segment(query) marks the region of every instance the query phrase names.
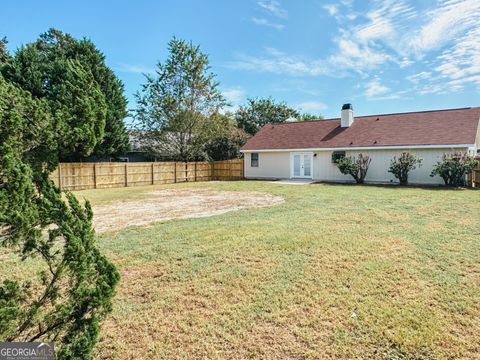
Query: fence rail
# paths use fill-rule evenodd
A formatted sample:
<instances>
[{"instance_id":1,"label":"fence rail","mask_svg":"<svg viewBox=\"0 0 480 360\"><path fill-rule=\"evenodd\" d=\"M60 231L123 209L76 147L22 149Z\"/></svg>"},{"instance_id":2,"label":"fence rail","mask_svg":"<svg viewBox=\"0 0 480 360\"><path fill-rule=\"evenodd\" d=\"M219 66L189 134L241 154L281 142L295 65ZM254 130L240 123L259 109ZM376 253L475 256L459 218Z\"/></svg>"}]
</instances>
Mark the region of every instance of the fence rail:
<instances>
[{"instance_id":1,"label":"fence rail","mask_svg":"<svg viewBox=\"0 0 480 360\"><path fill-rule=\"evenodd\" d=\"M58 167L50 176L56 185L65 190L77 190L103 188L109 188L187 182L222 180L236 180L243 179L244 175L243 159L208 162L156 162L124 163L108 162L86 163L60 163Z\"/></svg>"}]
</instances>

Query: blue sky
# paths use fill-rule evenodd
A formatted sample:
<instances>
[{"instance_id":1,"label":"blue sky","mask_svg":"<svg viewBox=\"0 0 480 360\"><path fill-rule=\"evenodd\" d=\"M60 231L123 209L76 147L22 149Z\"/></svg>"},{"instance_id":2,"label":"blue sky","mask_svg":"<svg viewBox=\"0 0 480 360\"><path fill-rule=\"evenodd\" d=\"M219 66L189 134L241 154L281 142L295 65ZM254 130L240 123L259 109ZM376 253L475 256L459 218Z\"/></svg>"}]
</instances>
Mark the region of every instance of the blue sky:
<instances>
[{"instance_id":1,"label":"blue sky","mask_svg":"<svg viewBox=\"0 0 480 360\"><path fill-rule=\"evenodd\" d=\"M105 53L108 64L124 82L130 108L134 108L133 95L144 80L142 73L152 72L157 61L165 59L167 42L173 36L193 41L209 54L212 69L218 76L222 91L233 106L244 103L247 97L273 97L305 111L331 117L338 117L342 103L351 102L357 115L470 106L480 106L480 0L378 0L374 1L348 0L333 1L251 0L103 1L33 1L3 0L0 13L0 36L7 36L10 42L9 49L13 51L22 44L32 40L52 26L78 37L88 37Z\"/></svg>"}]
</instances>

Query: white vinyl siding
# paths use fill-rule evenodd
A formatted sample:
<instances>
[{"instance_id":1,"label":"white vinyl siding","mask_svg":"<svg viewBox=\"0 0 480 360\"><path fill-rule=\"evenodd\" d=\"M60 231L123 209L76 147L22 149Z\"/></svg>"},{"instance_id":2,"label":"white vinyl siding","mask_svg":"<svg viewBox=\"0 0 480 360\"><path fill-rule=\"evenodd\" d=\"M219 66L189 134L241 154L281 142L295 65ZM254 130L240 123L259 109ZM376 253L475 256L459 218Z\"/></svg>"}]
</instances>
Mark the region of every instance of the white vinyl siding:
<instances>
[{"instance_id":1,"label":"white vinyl siding","mask_svg":"<svg viewBox=\"0 0 480 360\"><path fill-rule=\"evenodd\" d=\"M402 152L406 151L415 155L423 159L422 166L412 171L409 175L409 182L412 184L443 184L443 180L438 176L434 177L429 176L435 164L440 161L444 153L452 153L463 149L435 149L431 150L415 149L409 150L392 150L346 151L346 156L356 156L360 153L370 156L372 160L366 178L366 182L391 183L396 183L399 181L388 171L391 159L395 156L399 156ZM331 160L332 151L317 152L317 156L314 158L316 162L314 166L315 171L314 176L314 180L325 181L353 181L351 176L341 174L337 167Z\"/></svg>"},{"instance_id":2,"label":"white vinyl siding","mask_svg":"<svg viewBox=\"0 0 480 360\"><path fill-rule=\"evenodd\" d=\"M423 159L422 166L416 169L410 173L409 180L410 184L443 184L443 180L437 176L433 178L429 176L433 167L442 157L444 153L451 153L457 151L467 151L467 148L461 149L441 148L443 149L402 149L382 150L346 151L346 156L355 156L361 153L370 156L372 160L370 167L367 174L366 181L374 183L398 183L397 179L388 171L391 159L395 156L399 156L402 152L407 151ZM251 167L251 162L250 153L245 153L245 178L251 178L279 179L291 178L293 173L293 161L291 161L291 154L296 152L264 152L258 151L259 155L259 167ZM312 154L318 154L313 159L312 167L314 180L321 181L344 182L353 182L351 176L341 174L337 167L332 161L332 150L326 151L313 151Z\"/></svg>"},{"instance_id":3,"label":"white vinyl siding","mask_svg":"<svg viewBox=\"0 0 480 360\"><path fill-rule=\"evenodd\" d=\"M281 152L271 153L259 152L259 158L258 167L251 167L251 153L245 153L244 169L246 178L256 179L254 178L263 179L282 179L290 177L290 152Z\"/></svg>"}]
</instances>

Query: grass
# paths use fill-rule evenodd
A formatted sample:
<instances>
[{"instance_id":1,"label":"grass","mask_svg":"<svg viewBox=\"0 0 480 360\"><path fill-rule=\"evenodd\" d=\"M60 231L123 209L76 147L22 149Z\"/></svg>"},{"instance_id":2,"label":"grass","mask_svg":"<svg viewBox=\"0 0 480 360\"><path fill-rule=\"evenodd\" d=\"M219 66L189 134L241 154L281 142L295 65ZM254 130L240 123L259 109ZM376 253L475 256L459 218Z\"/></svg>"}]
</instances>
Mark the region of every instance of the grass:
<instances>
[{"instance_id":1,"label":"grass","mask_svg":"<svg viewBox=\"0 0 480 360\"><path fill-rule=\"evenodd\" d=\"M165 187L208 188L223 190L268 192L285 198L285 203L274 207L242 210L213 217L170 221L146 227L131 227L120 231L98 235L100 249L118 266L122 277L113 313L103 325L97 358L243 359L248 358L275 359L361 358L370 359L479 359L480 347L480 191L341 185L324 185L294 186L251 181L198 183L76 192L94 203L106 203L118 199L147 197L149 191Z\"/></svg>"}]
</instances>

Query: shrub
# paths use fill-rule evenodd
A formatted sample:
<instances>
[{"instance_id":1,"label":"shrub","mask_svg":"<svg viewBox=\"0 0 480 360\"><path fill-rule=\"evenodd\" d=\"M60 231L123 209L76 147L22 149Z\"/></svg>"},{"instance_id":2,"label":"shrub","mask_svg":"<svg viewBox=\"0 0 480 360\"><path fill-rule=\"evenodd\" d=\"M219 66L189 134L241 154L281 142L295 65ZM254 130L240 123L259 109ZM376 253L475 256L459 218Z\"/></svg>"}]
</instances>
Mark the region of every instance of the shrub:
<instances>
[{"instance_id":1,"label":"shrub","mask_svg":"<svg viewBox=\"0 0 480 360\"><path fill-rule=\"evenodd\" d=\"M451 154L444 154L441 162L437 162L432 171L431 176L439 175L444 181L446 186L464 186L466 175L472 172L475 167L477 166L478 162L474 157L465 152L458 152Z\"/></svg>"},{"instance_id":2,"label":"shrub","mask_svg":"<svg viewBox=\"0 0 480 360\"><path fill-rule=\"evenodd\" d=\"M351 175L355 180L359 184L363 183L367 173L371 160L369 156L360 154L359 153L358 157L347 157L341 158L337 160L336 164L342 174Z\"/></svg>"},{"instance_id":3,"label":"shrub","mask_svg":"<svg viewBox=\"0 0 480 360\"><path fill-rule=\"evenodd\" d=\"M422 159L421 159L416 156L412 154L407 152L403 152L397 159L396 155L392 160L388 172L392 173L398 180L399 178L400 185L408 185L408 173L416 168L421 166Z\"/></svg>"}]
</instances>

